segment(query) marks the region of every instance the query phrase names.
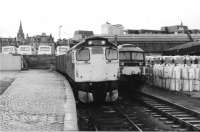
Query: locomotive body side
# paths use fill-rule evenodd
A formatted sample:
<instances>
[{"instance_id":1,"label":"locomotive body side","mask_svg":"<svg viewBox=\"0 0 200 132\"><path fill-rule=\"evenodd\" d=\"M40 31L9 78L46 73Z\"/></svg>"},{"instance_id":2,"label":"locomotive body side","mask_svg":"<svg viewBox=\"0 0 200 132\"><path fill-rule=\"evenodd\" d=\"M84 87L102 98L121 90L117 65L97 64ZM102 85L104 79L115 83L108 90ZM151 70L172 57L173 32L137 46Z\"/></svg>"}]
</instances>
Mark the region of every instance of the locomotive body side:
<instances>
[{"instance_id":1,"label":"locomotive body side","mask_svg":"<svg viewBox=\"0 0 200 132\"><path fill-rule=\"evenodd\" d=\"M74 55L74 51L72 50L73 51L69 51L65 57L65 65L66 69L65 70L65 74L66 72L68 76L75 82L76 82L75 77L75 64Z\"/></svg>"}]
</instances>

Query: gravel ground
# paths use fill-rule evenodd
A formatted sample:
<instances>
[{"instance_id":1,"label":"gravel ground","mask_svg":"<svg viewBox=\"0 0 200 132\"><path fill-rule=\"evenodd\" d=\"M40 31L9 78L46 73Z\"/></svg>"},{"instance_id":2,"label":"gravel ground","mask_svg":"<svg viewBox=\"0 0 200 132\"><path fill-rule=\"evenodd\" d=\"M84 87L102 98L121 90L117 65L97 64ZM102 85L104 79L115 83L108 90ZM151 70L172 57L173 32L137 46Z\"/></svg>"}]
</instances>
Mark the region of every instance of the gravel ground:
<instances>
[{"instance_id":1,"label":"gravel ground","mask_svg":"<svg viewBox=\"0 0 200 132\"><path fill-rule=\"evenodd\" d=\"M10 77L14 77L15 81L10 86L4 93L1 97L0 115L1 125L0 123L1 130L40 130L63 130L64 124L64 104L66 99L65 94L64 84L62 79L58 73L52 71L44 70L29 70L27 71L22 71L17 74L7 75Z\"/></svg>"}]
</instances>

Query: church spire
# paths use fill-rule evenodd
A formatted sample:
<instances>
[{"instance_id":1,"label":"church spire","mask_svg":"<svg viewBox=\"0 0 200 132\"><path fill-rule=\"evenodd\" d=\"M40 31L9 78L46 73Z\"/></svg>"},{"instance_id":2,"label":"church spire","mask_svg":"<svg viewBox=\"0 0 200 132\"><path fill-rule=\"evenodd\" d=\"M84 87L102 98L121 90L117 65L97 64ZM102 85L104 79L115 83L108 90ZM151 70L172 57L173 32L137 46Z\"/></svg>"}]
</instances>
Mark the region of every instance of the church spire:
<instances>
[{"instance_id":1,"label":"church spire","mask_svg":"<svg viewBox=\"0 0 200 132\"><path fill-rule=\"evenodd\" d=\"M22 25L22 23L20 19L20 24L19 29L17 35L17 40L19 41L23 41L24 39L24 35Z\"/></svg>"},{"instance_id":2,"label":"church spire","mask_svg":"<svg viewBox=\"0 0 200 132\"><path fill-rule=\"evenodd\" d=\"M182 20L180 25L183 26L183 23Z\"/></svg>"}]
</instances>

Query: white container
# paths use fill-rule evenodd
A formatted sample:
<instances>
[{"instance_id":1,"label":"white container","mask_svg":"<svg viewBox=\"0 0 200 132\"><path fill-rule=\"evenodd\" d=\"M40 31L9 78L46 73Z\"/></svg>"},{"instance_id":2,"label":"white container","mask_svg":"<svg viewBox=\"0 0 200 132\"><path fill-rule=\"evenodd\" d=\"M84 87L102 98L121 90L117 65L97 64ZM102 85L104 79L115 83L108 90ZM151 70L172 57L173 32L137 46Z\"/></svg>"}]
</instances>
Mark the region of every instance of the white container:
<instances>
[{"instance_id":1,"label":"white container","mask_svg":"<svg viewBox=\"0 0 200 132\"><path fill-rule=\"evenodd\" d=\"M173 69L172 79L171 84L170 90L175 91L180 91L181 89L181 67L179 66L175 66Z\"/></svg>"},{"instance_id":2,"label":"white container","mask_svg":"<svg viewBox=\"0 0 200 132\"><path fill-rule=\"evenodd\" d=\"M166 86L168 74L168 70L166 64L163 69L163 80L162 87L166 89L167 87Z\"/></svg>"},{"instance_id":3,"label":"white container","mask_svg":"<svg viewBox=\"0 0 200 132\"><path fill-rule=\"evenodd\" d=\"M194 69L191 65L189 68L189 87L190 91L193 91L195 84L195 67Z\"/></svg>"},{"instance_id":4,"label":"white container","mask_svg":"<svg viewBox=\"0 0 200 132\"><path fill-rule=\"evenodd\" d=\"M183 85L182 90L185 91L190 91L189 80L189 69L187 65L185 65L182 69L182 87Z\"/></svg>"},{"instance_id":5,"label":"white container","mask_svg":"<svg viewBox=\"0 0 200 132\"><path fill-rule=\"evenodd\" d=\"M169 64L167 64L164 69L164 74L165 84L164 84L166 89L170 89L171 73L171 69Z\"/></svg>"},{"instance_id":6,"label":"white container","mask_svg":"<svg viewBox=\"0 0 200 132\"><path fill-rule=\"evenodd\" d=\"M165 65L161 64L159 70L159 87L163 88L163 78L164 66Z\"/></svg>"},{"instance_id":7,"label":"white container","mask_svg":"<svg viewBox=\"0 0 200 132\"><path fill-rule=\"evenodd\" d=\"M200 91L200 68L196 67L198 68L195 68L195 78L193 91Z\"/></svg>"},{"instance_id":8,"label":"white container","mask_svg":"<svg viewBox=\"0 0 200 132\"><path fill-rule=\"evenodd\" d=\"M158 69L157 71L158 67L158 64L155 64L153 67L153 83L156 87L157 86L157 82L158 74Z\"/></svg>"}]
</instances>

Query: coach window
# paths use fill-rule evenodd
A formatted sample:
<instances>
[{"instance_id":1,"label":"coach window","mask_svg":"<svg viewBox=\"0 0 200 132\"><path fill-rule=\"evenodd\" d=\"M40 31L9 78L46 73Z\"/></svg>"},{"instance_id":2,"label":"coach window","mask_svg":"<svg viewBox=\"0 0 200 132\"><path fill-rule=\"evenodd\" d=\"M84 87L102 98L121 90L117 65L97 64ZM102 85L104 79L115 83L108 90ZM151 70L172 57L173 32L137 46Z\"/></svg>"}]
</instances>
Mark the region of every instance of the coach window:
<instances>
[{"instance_id":1,"label":"coach window","mask_svg":"<svg viewBox=\"0 0 200 132\"><path fill-rule=\"evenodd\" d=\"M83 48L85 49L81 49L77 51L76 55L77 57L76 56L77 60L78 61L88 61L90 58L90 52L88 48Z\"/></svg>"},{"instance_id":2,"label":"coach window","mask_svg":"<svg viewBox=\"0 0 200 132\"><path fill-rule=\"evenodd\" d=\"M106 50L106 59L110 60L114 60L118 59L118 51L116 49L108 48Z\"/></svg>"}]
</instances>

